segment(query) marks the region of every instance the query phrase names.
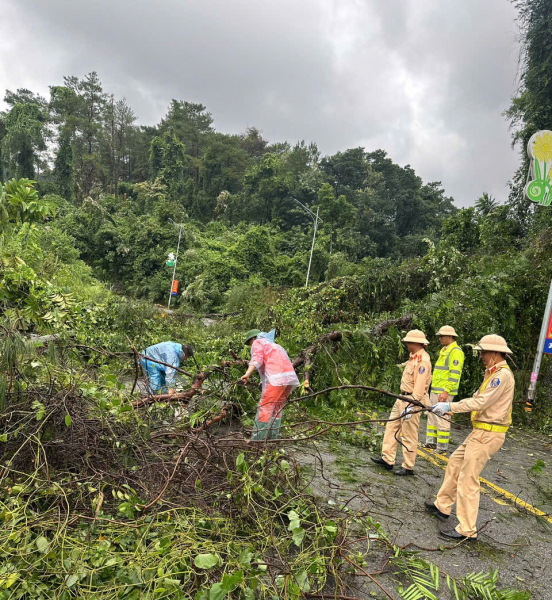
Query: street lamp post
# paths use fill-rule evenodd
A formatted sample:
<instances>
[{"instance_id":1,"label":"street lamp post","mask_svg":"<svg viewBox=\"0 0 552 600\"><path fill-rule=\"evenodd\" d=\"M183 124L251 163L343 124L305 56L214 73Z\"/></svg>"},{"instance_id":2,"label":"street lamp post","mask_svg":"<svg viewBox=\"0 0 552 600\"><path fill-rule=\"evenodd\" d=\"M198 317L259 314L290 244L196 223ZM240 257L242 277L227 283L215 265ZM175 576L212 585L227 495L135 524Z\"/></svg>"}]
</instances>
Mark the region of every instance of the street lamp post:
<instances>
[{"instance_id":1,"label":"street lamp post","mask_svg":"<svg viewBox=\"0 0 552 600\"><path fill-rule=\"evenodd\" d=\"M294 202L305 210L313 220L314 224L313 238L311 248L308 267L305 287L308 287L311 266L316 236L318 228L318 221L323 222L321 218L319 218L319 207L317 207L316 214L311 210L303 204L297 200L293 198Z\"/></svg>"},{"instance_id":2,"label":"street lamp post","mask_svg":"<svg viewBox=\"0 0 552 600\"><path fill-rule=\"evenodd\" d=\"M178 260L180 242L181 240L182 228L182 224L180 224L176 255L174 263L173 272L170 290L169 292L168 307L169 309L171 302L173 285L175 280L176 269Z\"/></svg>"}]
</instances>

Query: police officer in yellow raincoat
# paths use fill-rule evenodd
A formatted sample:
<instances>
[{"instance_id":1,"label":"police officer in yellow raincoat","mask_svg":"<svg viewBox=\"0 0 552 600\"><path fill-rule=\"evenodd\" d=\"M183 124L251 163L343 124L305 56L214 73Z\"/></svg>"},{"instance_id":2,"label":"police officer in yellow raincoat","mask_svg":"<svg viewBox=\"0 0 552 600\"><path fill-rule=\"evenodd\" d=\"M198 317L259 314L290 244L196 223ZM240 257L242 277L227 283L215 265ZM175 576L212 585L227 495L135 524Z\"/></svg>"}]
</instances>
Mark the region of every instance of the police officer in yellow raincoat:
<instances>
[{"instance_id":1,"label":"police officer in yellow raincoat","mask_svg":"<svg viewBox=\"0 0 552 600\"><path fill-rule=\"evenodd\" d=\"M430 403L433 407L439 402L453 402L455 396L457 395L464 362L464 353L456 342L457 334L453 327L445 325L437 333L442 347L438 358L433 368L433 372L430 397ZM435 449L440 453L447 453L450 438L451 422L450 418L442 418L430 412L428 416L426 435L425 448Z\"/></svg>"},{"instance_id":2,"label":"police officer in yellow raincoat","mask_svg":"<svg viewBox=\"0 0 552 600\"><path fill-rule=\"evenodd\" d=\"M448 519L453 505L456 503L456 512L459 523L454 529L442 528L440 533L445 537L455 539L475 539L477 535L476 525L479 507L480 491L479 477L483 469L492 456L502 447L511 419L515 382L514 377L506 361L506 354L512 354L504 338L497 335L487 335L482 338L476 347L481 353L480 357L486 368L483 382L474 396L454 403L440 402L432 410L437 416L444 416L447 412L458 413L470 412L473 429L461 446L452 454L448 462L443 483L434 502L426 499L425 506L427 510L442 519Z\"/></svg>"}]
</instances>

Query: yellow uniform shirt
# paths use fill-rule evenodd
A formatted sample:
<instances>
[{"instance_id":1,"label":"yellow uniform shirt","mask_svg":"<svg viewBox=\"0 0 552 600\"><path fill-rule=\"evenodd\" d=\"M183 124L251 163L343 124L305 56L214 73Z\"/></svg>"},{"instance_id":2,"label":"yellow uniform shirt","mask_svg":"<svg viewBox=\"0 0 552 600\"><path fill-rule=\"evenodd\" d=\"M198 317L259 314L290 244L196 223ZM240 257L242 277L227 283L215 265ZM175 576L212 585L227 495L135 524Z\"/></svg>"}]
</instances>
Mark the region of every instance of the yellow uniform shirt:
<instances>
[{"instance_id":1,"label":"yellow uniform shirt","mask_svg":"<svg viewBox=\"0 0 552 600\"><path fill-rule=\"evenodd\" d=\"M422 348L416 354L411 354L409 360L406 362L401 381L400 390L406 394L412 394L413 398L425 404L429 403L429 396L428 392L431 381L431 362L429 354Z\"/></svg>"},{"instance_id":2,"label":"yellow uniform shirt","mask_svg":"<svg viewBox=\"0 0 552 600\"><path fill-rule=\"evenodd\" d=\"M493 425L506 426L511 425L511 417L514 394L515 382L514 376L505 361L501 361L491 368L486 370L483 383L474 396L460 401L451 403L451 413L473 412L472 421L476 423L485 423Z\"/></svg>"}]
</instances>

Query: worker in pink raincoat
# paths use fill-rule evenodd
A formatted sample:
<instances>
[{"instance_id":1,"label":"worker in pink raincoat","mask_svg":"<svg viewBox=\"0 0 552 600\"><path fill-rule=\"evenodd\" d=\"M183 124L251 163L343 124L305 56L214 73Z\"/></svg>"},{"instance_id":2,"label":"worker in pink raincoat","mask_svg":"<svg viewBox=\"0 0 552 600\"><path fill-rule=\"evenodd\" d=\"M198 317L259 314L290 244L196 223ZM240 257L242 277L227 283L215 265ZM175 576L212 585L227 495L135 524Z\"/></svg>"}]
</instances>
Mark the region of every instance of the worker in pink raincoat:
<instances>
[{"instance_id":1,"label":"worker in pink raincoat","mask_svg":"<svg viewBox=\"0 0 552 600\"><path fill-rule=\"evenodd\" d=\"M274 341L275 329L268 333L253 329L246 334L245 345L251 345L251 358L246 374L241 378L242 382L247 383L252 372L256 369L261 377L262 385L262 395L259 403L251 440L258 441L269 439L277 439L280 433L282 413L282 409L292 390L300 384L286 350Z\"/></svg>"}]
</instances>

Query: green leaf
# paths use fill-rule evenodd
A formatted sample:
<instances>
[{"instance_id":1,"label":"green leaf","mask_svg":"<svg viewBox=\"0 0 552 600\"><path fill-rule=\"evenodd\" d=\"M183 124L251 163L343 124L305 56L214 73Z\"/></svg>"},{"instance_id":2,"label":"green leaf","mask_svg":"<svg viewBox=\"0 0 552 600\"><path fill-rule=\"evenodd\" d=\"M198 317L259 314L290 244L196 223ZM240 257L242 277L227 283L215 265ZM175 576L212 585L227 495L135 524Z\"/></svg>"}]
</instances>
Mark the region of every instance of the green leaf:
<instances>
[{"instance_id":1,"label":"green leaf","mask_svg":"<svg viewBox=\"0 0 552 600\"><path fill-rule=\"evenodd\" d=\"M69 414L66 414L65 419L65 423L67 427L71 426L72 422L72 420Z\"/></svg>"},{"instance_id":2,"label":"green leaf","mask_svg":"<svg viewBox=\"0 0 552 600\"><path fill-rule=\"evenodd\" d=\"M6 434L1 434L0 437L0 442L7 442L8 438L8 435Z\"/></svg>"},{"instance_id":3,"label":"green leaf","mask_svg":"<svg viewBox=\"0 0 552 600\"><path fill-rule=\"evenodd\" d=\"M311 588L310 584L308 580L308 575L306 570L302 569L295 575L295 579L299 588L303 592L309 592Z\"/></svg>"},{"instance_id":4,"label":"green leaf","mask_svg":"<svg viewBox=\"0 0 552 600\"><path fill-rule=\"evenodd\" d=\"M244 549L240 554L238 558L238 562L241 566L248 567L250 566L251 560L253 556L253 553L248 549Z\"/></svg>"},{"instance_id":5,"label":"green leaf","mask_svg":"<svg viewBox=\"0 0 552 600\"><path fill-rule=\"evenodd\" d=\"M237 572L223 576L221 584L223 589L227 592L231 592L237 587L244 581L244 575L243 571L237 571Z\"/></svg>"},{"instance_id":6,"label":"green leaf","mask_svg":"<svg viewBox=\"0 0 552 600\"><path fill-rule=\"evenodd\" d=\"M78 580L78 576L74 574L70 574L66 581L66 587L68 587L68 588L74 585Z\"/></svg>"},{"instance_id":7,"label":"green leaf","mask_svg":"<svg viewBox=\"0 0 552 600\"><path fill-rule=\"evenodd\" d=\"M331 534L336 534L337 532L337 528L336 524L332 521L327 521L325 526L325 530Z\"/></svg>"},{"instance_id":8,"label":"green leaf","mask_svg":"<svg viewBox=\"0 0 552 600\"><path fill-rule=\"evenodd\" d=\"M290 521L288 528L289 531L292 531L297 528L300 527L300 522L301 524L300 518L297 512L293 510L291 510L287 515Z\"/></svg>"},{"instance_id":9,"label":"green leaf","mask_svg":"<svg viewBox=\"0 0 552 600\"><path fill-rule=\"evenodd\" d=\"M543 469L546 465L545 462L539 459L535 463L530 469L531 473L538 474L542 473Z\"/></svg>"},{"instance_id":10,"label":"green leaf","mask_svg":"<svg viewBox=\"0 0 552 600\"><path fill-rule=\"evenodd\" d=\"M247 468L247 464L245 458L245 454L242 452L237 456L236 461L236 466L238 470L239 471L243 473L246 472Z\"/></svg>"},{"instance_id":11,"label":"green leaf","mask_svg":"<svg viewBox=\"0 0 552 600\"><path fill-rule=\"evenodd\" d=\"M209 595L209 600L223 600L225 597L227 593L223 588L222 583L216 583L211 587Z\"/></svg>"},{"instance_id":12,"label":"green leaf","mask_svg":"<svg viewBox=\"0 0 552 600\"><path fill-rule=\"evenodd\" d=\"M219 564L220 558L217 554L200 554L195 557L194 561L195 567L202 569L210 569Z\"/></svg>"},{"instance_id":13,"label":"green leaf","mask_svg":"<svg viewBox=\"0 0 552 600\"><path fill-rule=\"evenodd\" d=\"M299 527L294 529L292 533L293 533L292 538L293 542L296 546L300 546L305 536L305 531L303 528Z\"/></svg>"},{"instance_id":14,"label":"green leaf","mask_svg":"<svg viewBox=\"0 0 552 600\"><path fill-rule=\"evenodd\" d=\"M37 538L35 543L39 551L40 552L44 554L48 552L49 548L49 543L47 539L42 536Z\"/></svg>"}]
</instances>

